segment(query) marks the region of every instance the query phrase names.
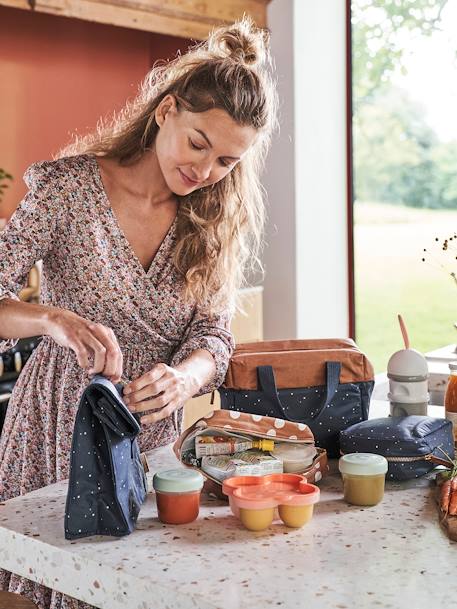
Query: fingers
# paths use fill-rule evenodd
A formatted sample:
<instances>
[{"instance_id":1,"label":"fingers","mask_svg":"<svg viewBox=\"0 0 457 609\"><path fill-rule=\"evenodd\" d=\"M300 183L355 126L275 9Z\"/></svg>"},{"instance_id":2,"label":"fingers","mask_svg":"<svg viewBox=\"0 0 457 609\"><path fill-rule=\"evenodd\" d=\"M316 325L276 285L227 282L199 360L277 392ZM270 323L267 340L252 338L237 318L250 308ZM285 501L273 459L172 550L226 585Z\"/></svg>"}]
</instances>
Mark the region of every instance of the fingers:
<instances>
[{"instance_id":1,"label":"fingers","mask_svg":"<svg viewBox=\"0 0 457 609\"><path fill-rule=\"evenodd\" d=\"M122 375L123 356L116 338L112 330L100 324L90 324L89 329L92 334L89 338L89 345L94 354L94 360L92 368L88 372L92 374L97 373L102 374L115 382L119 382Z\"/></svg>"},{"instance_id":2,"label":"fingers","mask_svg":"<svg viewBox=\"0 0 457 609\"><path fill-rule=\"evenodd\" d=\"M101 373L115 382L119 381L122 375L123 361L122 354L114 332L102 324L89 321L72 312L65 309L55 308L47 327L47 334L60 346L71 349L75 354L80 367L87 370L89 374Z\"/></svg>"},{"instance_id":3,"label":"fingers","mask_svg":"<svg viewBox=\"0 0 457 609\"><path fill-rule=\"evenodd\" d=\"M134 406L148 399L155 398L175 385L175 380L172 378L163 378L158 381L152 383L137 391L132 392L125 394L125 400L128 405Z\"/></svg>"},{"instance_id":4,"label":"fingers","mask_svg":"<svg viewBox=\"0 0 457 609\"><path fill-rule=\"evenodd\" d=\"M131 412L141 412L150 410L155 409L162 408L167 405L178 396L178 391L166 391L161 394L155 397L141 401L136 402L132 403L129 397L125 400Z\"/></svg>"},{"instance_id":5,"label":"fingers","mask_svg":"<svg viewBox=\"0 0 457 609\"><path fill-rule=\"evenodd\" d=\"M140 421L142 425L146 425L153 424L168 417L172 415L173 413L180 405L177 401L172 401L165 407L155 412L141 417Z\"/></svg>"},{"instance_id":6,"label":"fingers","mask_svg":"<svg viewBox=\"0 0 457 609\"><path fill-rule=\"evenodd\" d=\"M89 333L86 339L86 344L92 352L93 356L93 361L92 366L88 369L88 373L91 374L100 373L104 369L106 356L107 354L107 349L103 343Z\"/></svg>"},{"instance_id":7,"label":"fingers","mask_svg":"<svg viewBox=\"0 0 457 609\"><path fill-rule=\"evenodd\" d=\"M185 376L162 362L154 366L151 370L127 385L124 389L124 399L131 412L147 412L147 414L141 417L141 424L152 424L168 417L179 407L184 403L187 398Z\"/></svg>"},{"instance_id":8,"label":"fingers","mask_svg":"<svg viewBox=\"0 0 457 609\"><path fill-rule=\"evenodd\" d=\"M169 367L163 363L158 363L149 371L143 375L127 385L124 389L124 395L128 396L129 395L157 382L161 378L169 371ZM157 389L155 393L158 393Z\"/></svg>"},{"instance_id":9,"label":"fingers","mask_svg":"<svg viewBox=\"0 0 457 609\"><path fill-rule=\"evenodd\" d=\"M70 348L74 351L78 362L78 364L81 368L85 369L89 367L89 353L83 342L76 340L70 344Z\"/></svg>"}]
</instances>

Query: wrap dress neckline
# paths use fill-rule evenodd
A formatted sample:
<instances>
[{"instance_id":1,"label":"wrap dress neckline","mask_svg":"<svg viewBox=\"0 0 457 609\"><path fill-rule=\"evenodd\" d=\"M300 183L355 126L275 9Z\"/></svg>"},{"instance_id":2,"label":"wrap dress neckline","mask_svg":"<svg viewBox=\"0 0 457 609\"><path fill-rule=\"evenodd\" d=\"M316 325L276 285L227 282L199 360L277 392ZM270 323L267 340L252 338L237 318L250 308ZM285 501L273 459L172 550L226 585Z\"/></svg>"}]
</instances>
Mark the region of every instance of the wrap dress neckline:
<instances>
[{"instance_id":1,"label":"wrap dress neckline","mask_svg":"<svg viewBox=\"0 0 457 609\"><path fill-rule=\"evenodd\" d=\"M170 246L176 236L177 214L175 217L151 262L148 269L145 269L141 263L134 249L120 225L112 206L103 182L98 162L96 156L92 154L87 156L90 160L92 168L92 172L99 199L105 209L112 228L111 236L117 238L118 244L124 252L134 271L138 276L156 283L162 266L162 260L164 252L170 251Z\"/></svg>"}]
</instances>

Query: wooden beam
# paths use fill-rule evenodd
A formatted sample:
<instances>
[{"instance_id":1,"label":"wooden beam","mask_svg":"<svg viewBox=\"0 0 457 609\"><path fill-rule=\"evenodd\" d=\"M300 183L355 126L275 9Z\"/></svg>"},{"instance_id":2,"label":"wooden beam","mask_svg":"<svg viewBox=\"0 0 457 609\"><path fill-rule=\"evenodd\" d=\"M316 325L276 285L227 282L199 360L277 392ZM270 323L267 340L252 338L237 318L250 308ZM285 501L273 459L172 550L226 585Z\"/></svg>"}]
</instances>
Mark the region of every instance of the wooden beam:
<instances>
[{"instance_id":1,"label":"wooden beam","mask_svg":"<svg viewBox=\"0 0 457 609\"><path fill-rule=\"evenodd\" d=\"M100 23L194 39L204 39L214 26L231 23L245 14L250 15L259 27L267 27L266 11L269 0L100 0L0 0L0 5Z\"/></svg>"}]
</instances>

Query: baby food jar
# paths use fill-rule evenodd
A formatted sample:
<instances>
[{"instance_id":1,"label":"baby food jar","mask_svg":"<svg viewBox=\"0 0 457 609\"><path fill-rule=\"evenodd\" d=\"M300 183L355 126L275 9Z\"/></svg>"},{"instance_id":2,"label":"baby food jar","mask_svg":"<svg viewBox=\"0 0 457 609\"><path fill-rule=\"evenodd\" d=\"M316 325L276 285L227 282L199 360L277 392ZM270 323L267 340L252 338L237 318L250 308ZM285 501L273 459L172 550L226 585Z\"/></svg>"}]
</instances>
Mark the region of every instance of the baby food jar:
<instances>
[{"instance_id":1,"label":"baby food jar","mask_svg":"<svg viewBox=\"0 0 457 609\"><path fill-rule=\"evenodd\" d=\"M204 478L198 471L181 468L157 472L153 478L153 487L156 493L156 497L158 512L158 516L160 521L167 524L183 524L193 522L198 516L201 490L203 486Z\"/></svg>"},{"instance_id":2,"label":"baby food jar","mask_svg":"<svg viewBox=\"0 0 457 609\"><path fill-rule=\"evenodd\" d=\"M381 501L384 495L385 475L388 468L388 464L386 458L380 455L368 453L351 453L341 457L339 461L339 470L343 477L344 499L350 504L362 506L371 506L375 505Z\"/></svg>"}]
</instances>

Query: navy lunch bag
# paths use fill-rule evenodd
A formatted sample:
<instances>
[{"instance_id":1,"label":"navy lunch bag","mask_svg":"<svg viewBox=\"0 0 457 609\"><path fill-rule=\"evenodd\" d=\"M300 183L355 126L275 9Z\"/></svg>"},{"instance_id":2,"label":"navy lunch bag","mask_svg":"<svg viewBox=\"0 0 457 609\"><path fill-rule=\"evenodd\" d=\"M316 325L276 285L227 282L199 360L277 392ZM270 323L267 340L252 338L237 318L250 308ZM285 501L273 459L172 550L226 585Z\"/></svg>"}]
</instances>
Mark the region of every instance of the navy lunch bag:
<instances>
[{"instance_id":1,"label":"navy lunch bag","mask_svg":"<svg viewBox=\"0 0 457 609\"><path fill-rule=\"evenodd\" d=\"M454 447L453 427L451 421L441 418L435 418L427 416L412 415L404 417L390 417L374 419L356 424L341 432L340 437L341 454L360 452L374 453L384 456L388 462L387 479L404 480L417 478L426 474L438 465L445 465L449 467L455 456Z\"/></svg>"},{"instance_id":2,"label":"navy lunch bag","mask_svg":"<svg viewBox=\"0 0 457 609\"><path fill-rule=\"evenodd\" d=\"M314 434L316 445L327 450L329 457L339 457L339 434L341 430L368 418L370 397L374 386L374 373L370 362L351 339L323 339L319 340L296 340L270 341L240 344L232 356L224 384L219 388L221 408L284 419L308 425Z\"/></svg>"},{"instance_id":3,"label":"navy lunch bag","mask_svg":"<svg viewBox=\"0 0 457 609\"><path fill-rule=\"evenodd\" d=\"M102 376L95 376L82 395L75 421L72 443L69 483L67 496L65 516L65 539L74 539L94 535L124 536L133 531L142 505L146 497L146 479L136 438L140 430L140 426L123 401L120 386L116 386Z\"/></svg>"}]
</instances>

